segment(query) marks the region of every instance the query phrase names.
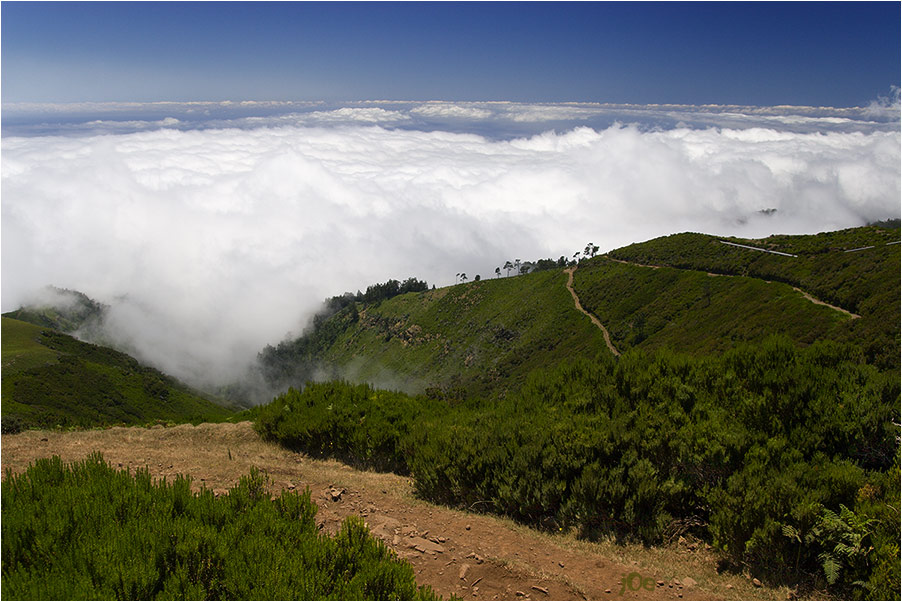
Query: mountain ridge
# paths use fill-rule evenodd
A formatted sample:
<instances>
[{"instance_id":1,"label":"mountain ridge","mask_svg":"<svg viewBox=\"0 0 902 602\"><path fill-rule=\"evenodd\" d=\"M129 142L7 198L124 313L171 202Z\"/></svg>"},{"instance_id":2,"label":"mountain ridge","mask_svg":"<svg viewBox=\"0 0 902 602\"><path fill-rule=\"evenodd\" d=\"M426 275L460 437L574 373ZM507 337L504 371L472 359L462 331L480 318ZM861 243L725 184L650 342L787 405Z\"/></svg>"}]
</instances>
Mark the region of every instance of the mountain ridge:
<instances>
[{"instance_id":1,"label":"mountain ridge","mask_svg":"<svg viewBox=\"0 0 902 602\"><path fill-rule=\"evenodd\" d=\"M686 233L659 238L618 249L596 258L588 250L573 271L575 299L609 331L614 349L667 347L692 354L720 353L740 343L762 341L770 334L783 333L802 346L823 339L861 346L868 361L883 369L898 368L899 330L899 253L898 230L870 226L814 235L781 235L755 240ZM437 394L504 394L520 385L529 368L555 366L574 356L591 357L608 351L599 331L577 312L566 286L567 273L556 269L509 277L484 280L399 296L376 304L352 303L328 318L310 326L302 336L265 348L257 358L268 381L277 387L302 386L306 381L339 378L418 393L430 390ZM723 240L775 250L793 250L797 259L719 244ZM539 333L557 332L559 338L565 330L571 338L567 346L548 342ZM496 337L515 342L526 336L528 345L501 345ZM875 244L874 253L845 251Z\"/></svg>"}]
</instances>

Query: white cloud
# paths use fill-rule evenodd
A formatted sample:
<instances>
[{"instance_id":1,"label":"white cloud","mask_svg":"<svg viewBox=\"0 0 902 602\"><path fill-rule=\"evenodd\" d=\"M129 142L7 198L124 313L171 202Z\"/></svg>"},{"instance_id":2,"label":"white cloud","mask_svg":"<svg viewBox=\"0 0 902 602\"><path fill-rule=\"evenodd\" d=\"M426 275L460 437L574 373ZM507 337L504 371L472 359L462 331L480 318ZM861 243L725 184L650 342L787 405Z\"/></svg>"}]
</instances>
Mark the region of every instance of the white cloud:
<instances>
[{"instance_id":1,"label":"white cloud","mask_svg":"<svg viewBox=\"0 0 902 602\"><path fill-rule=\"evenodd\" d=\"M431 118L479 120L487 119L493 116L493 112L474 103L460 103L432 102L417 106L410 110L410 113L422 117Z\"/></svg>"},{"instance_id":2,"label":"white cloud","mask_svg":"<svg viewBox=\"0 0 902 602\"><path fill-rule=\"evenodd\" d=\"M891 86L888 96L880 96L875 100L871 101L865 109L865 115L870 118L877 119L884 119L898 122L900 119L900 110L902 110L902 94L899 86Z\"/></svg>"},{"instance_id":3,"label":"white cloud","mask_svg":"<svg viewBox=\"0 0 902 602\"><path fill-rule=\"evenodd\" d=\"M834 229L900 214L900 136L898 131L797 133L766 128L642 130L636 127L583 128L507 140L439 131L423 132L353 124L401 121L405 109L360 108L333 113L338 125L194 130L163 129L105 136L4 138L2 152L2 310L14 309L32 290L47 284L80 290L112 306L116 337L146 361L197 384L234 379L262 347L299 328L324 297L392 278L421 277L442 286L458 272L488 276L507 259L570 255L591 240L605 250L647 238L685 230L749 236ZM764 208L778 209L772 217L759 215Z\"/></svg>"}]
</instances>

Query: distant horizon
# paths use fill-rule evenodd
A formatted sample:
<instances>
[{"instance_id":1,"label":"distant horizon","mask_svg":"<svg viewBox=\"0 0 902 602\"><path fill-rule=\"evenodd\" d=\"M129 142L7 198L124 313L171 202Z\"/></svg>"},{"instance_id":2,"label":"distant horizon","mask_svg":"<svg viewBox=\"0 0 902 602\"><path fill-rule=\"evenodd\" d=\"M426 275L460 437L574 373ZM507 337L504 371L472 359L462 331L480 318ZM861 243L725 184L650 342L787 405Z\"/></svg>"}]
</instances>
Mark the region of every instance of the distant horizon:
<instances>
[{"instance_id":1,"label":"distant horizon","mask_svg":"<svg viewBox=\"0 0 902 602\"><path fill-rule=\"evenodd\" d=\"M204 99L187 100L169 99L145 100L107 100L31 101L0 101L1 106L60 106L83 105L146 105L169 104L180 105L199 104L251 104L326 104L335 105L345 103L373 103L386 104L433 103L452 103L459 104L478 103L482 104L583 105L606 107L720 107L795 108L812 108L845 109L863 108L875 98L857 105L768 104L717 103L713 102L687 103L669 102L636 103L577 100L543 101L529 101L486 99L469 99L451 100L439 98L419 98L389 99L367 98L315 99L293 99L281 98L259 99L243 99L235 98L214 100ZM897 86L888 86L886 90L896 90Z\"/></svg>"},{"instance_id":2,"label":"distant horizon","mask_svg":"<svg viewBox=\"0 0 902 602\"><path fill-rule=\"evenodd\" d=\"M2 102L127 102L285 99L342 102L351 99L441 99L446 101L587 102L638 104L853 107L862 105L900 83L900 5L892 2L476 2L2 2Z\"/></svg>"}]
</instances>

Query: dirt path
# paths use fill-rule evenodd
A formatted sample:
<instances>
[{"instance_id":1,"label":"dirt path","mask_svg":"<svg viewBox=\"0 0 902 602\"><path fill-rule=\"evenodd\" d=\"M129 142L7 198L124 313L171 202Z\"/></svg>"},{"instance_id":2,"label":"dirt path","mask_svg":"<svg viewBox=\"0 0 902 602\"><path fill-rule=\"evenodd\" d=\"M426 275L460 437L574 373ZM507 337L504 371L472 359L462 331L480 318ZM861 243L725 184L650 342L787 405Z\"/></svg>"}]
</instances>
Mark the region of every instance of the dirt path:
<instances>
[{"instance_id":1,"label":"dirt path","mask_svg":"<svg viewBox=\"0 0 902 602\"><path fill-rule=\"evenodd\" d=\"M621 356L620 352L616 349L612 342L608 331L598 319L592 314L584 309L573 287L574 274L578 266L573 266L564 270L568 275L568 280L566 286L574 300L575 308L589 317L592 322L602 331L605 342L610 351L616 356Z\"/></svg>"},{"instance_id":2,"label":"dirt path","mask_svg":"<svg viewBox=\"0 0 902 602\"><path fill-rule=\"evenodd\" d=\"M2 469L20 472L37 458L58 455L69 463L98 450L113 467L133 469L147 467L155 478L189 474L196 484L223 494L253 467L265 470L273 481L272 490L309 488L320 509L317 518L324 530L334 533L343 517L353 514L364 516L372 530L402 557L410 561L421 584L429 584L443 596L457 595L465 599L624 599L639 600L787 598L776 590L756 589L741 575L717 575L714 556L701 545L655 550L579 542L569 535L552 536L528 529L501 518L471 514L429 504L413 498L411 481L399 475L357 471L336 461L318 461L260 440L250 423L184 425L168 428L122 428L72 432L34 431L2 436ZM622 577L631 575L633 590L621 587Z\"/></svg>"},{"instance_id":3,"label":"dirt path","mask_svg":"<svg viewBox=\"0 0 902 602\"><path fill-rule=\"evenodd\" d=\"M834 310L845 314L852 319L859 319L861 316L840 307L828 303L819 299L797 287L790 285L792 289L801 294L807 300L817 305L825 306ZM645 264L616 259L605 255L605 258L618 263L640 267L655 269L659 269L664 266ZM728 277L737 277L736 275L730 274L718 274L708 272L707 275L713 277L725 276ZM675 269L685 269L683 268L672 268Z\"/></svg>"},{"instance_id":4,"label":"dirt path","mask_svg":"<svg viewBox=\"0 0 902 602\"><path fill-rule=\"evenodd\" d=\"M815 304L825 306L845 314L852 319L859 319L861 316L842 308L823 301L816 298L799 288L793 286L792 289L803 295L804 298Z\"/></svg>"},{"instance_id":5,"label":"dirt path","mask_svg":"<svg viewBox=\"0 0 902 602\"><path fill-rule=\"evenodd\" d=\"M604 254L604 258L618 263L640 267L644 267L654 269L659 269L664 266L655 265L651 264L642 264L634 262L627 261L614 258Z\"/></svg>"}]
</instances>

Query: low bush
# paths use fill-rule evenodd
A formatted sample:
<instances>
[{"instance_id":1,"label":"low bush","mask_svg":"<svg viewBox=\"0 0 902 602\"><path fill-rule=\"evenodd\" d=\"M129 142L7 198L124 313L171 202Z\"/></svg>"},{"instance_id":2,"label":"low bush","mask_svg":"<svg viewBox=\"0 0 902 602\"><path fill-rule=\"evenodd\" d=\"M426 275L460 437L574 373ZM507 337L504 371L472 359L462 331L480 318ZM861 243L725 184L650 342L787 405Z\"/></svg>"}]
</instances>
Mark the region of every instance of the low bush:
<instances>
[{"instance_id":1,"label":"low bush","mask_svg":"<svg viewBox=\"0 0 902 602\"><path fill-rule=\"evenodd\" d=\"M617 360L605 354L593 362L582 360L533 376L519 392L500 399L447 402L341 383L311 384L301 392L292 391L260 410L257 427L264 436L297 448L413 475L417 493L425 499L458 507L503 514L532 525L554 530L574 528L588 538L606 534L653 543L689 531L711 542L730 559L776 581L828 586L838 593L877 597L900 583L890 558L898 558L899 516L885 510L885 506L898 508L898 476L894 493L890 474L898 462L899 377L864 364L854 347L821 342L800 350L785 338L772 338L757 346L742 346L716 357L698 358L659 351L651 355L634 349Z\"/></svg>"},{"instance_id":2,"label":"low bush","mask_svg":"<svg viewBox=\"0 0 902 602\"><path fill-rule=\"evenodd\" d=\"M154 482L147 471L115 471L96 454L85 460L67 466L57 457L39 460L22 475L7 474L2 486L2 597L10 599L435 599L431 588L416 586L412 568L369 534L361 519L347 518L336 537L320 535L315 520L316 509L308 493L285 492L271 500L264 475L253 471L225 495L216 498L207 488L193 494L190 478L178 477L172 482Z\"/></svg>"}]
</instances>

